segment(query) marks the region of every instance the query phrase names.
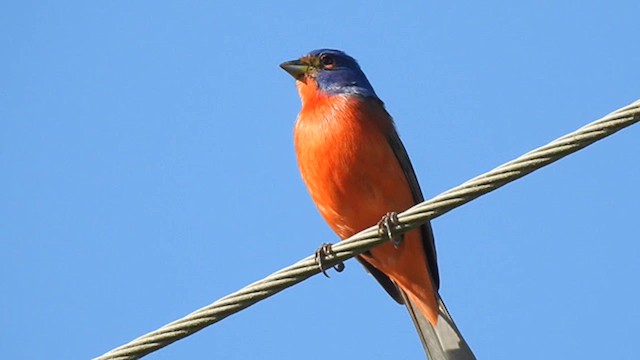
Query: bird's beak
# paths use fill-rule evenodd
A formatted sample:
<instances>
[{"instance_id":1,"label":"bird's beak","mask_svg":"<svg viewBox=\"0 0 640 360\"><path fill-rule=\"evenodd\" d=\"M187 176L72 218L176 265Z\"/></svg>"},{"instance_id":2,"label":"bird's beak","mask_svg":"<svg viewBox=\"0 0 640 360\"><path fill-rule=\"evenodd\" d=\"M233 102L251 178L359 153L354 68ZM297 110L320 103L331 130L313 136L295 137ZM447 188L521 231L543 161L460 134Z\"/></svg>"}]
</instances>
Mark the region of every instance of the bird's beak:
<instances>
[{"instance_id":1,"label":"bird's beak","mask_svg":"<svg viewBox=\"0 0 640 360\"><path fill-rule=\"evenodd\" d=\"M281 64L280 63L280 67L286 71L297 80L301 80L304 75L309 71L310 66L300 60L291 60L293 61L288 61Z\"/></svg>"}]
</instances>

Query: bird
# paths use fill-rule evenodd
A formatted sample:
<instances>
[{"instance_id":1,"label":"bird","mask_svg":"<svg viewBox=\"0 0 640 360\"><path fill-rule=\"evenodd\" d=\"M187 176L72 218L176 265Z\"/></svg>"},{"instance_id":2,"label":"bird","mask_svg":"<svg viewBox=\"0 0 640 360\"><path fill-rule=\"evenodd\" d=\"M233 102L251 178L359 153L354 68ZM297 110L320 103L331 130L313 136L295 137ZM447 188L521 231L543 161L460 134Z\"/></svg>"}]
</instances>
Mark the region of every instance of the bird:
<instances>
[{"instance_id":1,"label":"bird","mask_svg":"<svg viewBox=\"0 0 640 360\"><path fill-rule=\"evenodd\" d=\"M311 51L300 58L282 63L280 67L294 77L301 102L301 109L294 124L294 146L301 176L315 205L328 225L343 240L377 223L381 230L385 229L392 240L359 255L357 259L395 301L406 306L417 330L427 356L431 360L466 360L476 358L453 321L438 291L440 283L433 232L430 222L399 236L390 231L398 224L397 213L424 200L414 169L396 129L395 123L356 60L344 52L336 49L320 49Z\"/></svg>"}]
</instances>

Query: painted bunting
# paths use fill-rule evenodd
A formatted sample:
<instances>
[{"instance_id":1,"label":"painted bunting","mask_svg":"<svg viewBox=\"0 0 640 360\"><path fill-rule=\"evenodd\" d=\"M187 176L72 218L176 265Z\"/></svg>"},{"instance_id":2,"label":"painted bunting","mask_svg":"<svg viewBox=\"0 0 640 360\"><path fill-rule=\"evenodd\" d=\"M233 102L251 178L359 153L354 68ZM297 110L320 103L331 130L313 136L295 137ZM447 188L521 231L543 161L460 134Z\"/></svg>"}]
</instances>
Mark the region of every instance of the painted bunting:
<instances>
[{"instance_id":1,"label":"painted bunting","mask_svg":"<svg viewBox=\"0 0 640 360\"><path fill-rule=\"evenodd\" d=\"M396 130L394 122L355 59L340 50L321 49L312 51L299 59L282 63L281 67L295 78L302 105L295 124L294 140L298 163L302 177L317 208L330 227L343 239L375 224L381 219L379 225L389 231L396 220L395 212L403 211L424 199L409 158ZM358 259L366 269L398 303L406 304L430 360L476 359L454 323L439 294L439 277L432 226L428 223L419 228L408 232L400 239L390 234L395 239L360 255Z\"/></svg>"}]
</instances>

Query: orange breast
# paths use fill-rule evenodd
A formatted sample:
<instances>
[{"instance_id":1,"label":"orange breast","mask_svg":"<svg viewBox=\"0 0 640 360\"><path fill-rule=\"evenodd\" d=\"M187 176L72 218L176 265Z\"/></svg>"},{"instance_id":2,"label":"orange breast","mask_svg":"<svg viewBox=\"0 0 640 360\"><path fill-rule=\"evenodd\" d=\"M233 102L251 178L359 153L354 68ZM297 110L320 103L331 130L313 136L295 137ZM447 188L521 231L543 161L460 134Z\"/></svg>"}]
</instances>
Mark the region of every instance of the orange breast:
<instances>
[{"instance_id":1,"label":"orange breast","mask_svg":"<svg viewBox=\"0 0 640 360\"><path fill-rule=\"evenodd\" d=\"M414 205L413 196L406 177L385 135L394 130L392 121L382 106L372 99L363 100L353 96L334 95L328 96L315 91L309 85L297 82L303 102L303 107L296 123L294 138L299 167L312 198L320 212L331 228L343 239L377 223L389 211L399 212ZM397 248L387 243L371 251L371 256L364 256L365 260L389 276L420 306L423 313L434 323L436 318L436 300L427 266L419 230L406 234L403 243Z\"/></svg>"},{"instance_id":2,"label":"orange breast","mask_svg":"<svg viewBox=\"0 0 640 360\"><path fill-rule=\"evenodd\" d=\"M295 146L301 173L314 201L325 219L336 233L345 238L377 222L386 212L403 210L413 204L413 198L404 174L383 132L384 125L384 110L376 110L376 104L358 101L352 98L340 96L324 100L303 108L295 127Z\"/></svg>"}]
</instances>

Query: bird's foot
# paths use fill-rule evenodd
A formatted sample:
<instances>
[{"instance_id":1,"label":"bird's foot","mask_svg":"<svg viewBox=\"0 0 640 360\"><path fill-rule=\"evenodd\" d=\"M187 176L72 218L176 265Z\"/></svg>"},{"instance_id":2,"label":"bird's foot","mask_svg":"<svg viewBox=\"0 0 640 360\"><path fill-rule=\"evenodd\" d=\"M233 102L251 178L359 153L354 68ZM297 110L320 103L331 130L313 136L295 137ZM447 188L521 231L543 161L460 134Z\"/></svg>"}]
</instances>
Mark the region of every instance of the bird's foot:
<instances>
[{"instance_id":1,"label":"bird's foot","mask_svg":"<svg viewBox=\"0 0 640 360\"><path fill-rule=\"evenodd\" d=\"M380 236L385 236L391 241L393 245L397 248L403 240L404 236L403 234L398 234L394 233L394 228L400 224L397 213L393 212L388 212L390 213L385 214L382 218L378 223L378 231Z\"/></svg>"},{"instance_id":2,"label":"bird's foot","mask_svg":"<svg viewBox=\"0 0 640 360\"><path fill-rule=\"evenodd\" d=\"M328 267L326 263L328 257L335 255L332 248L332 245L328 243L324 243L315 251L315 260L322 274L329 278L329 276L326 271ZM345 266L343 262L339 262L331 267L338 272L342 272L344 270Z\"/></svg>"}]
</instances>

